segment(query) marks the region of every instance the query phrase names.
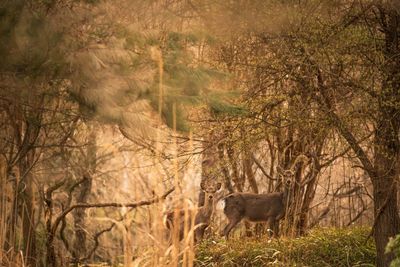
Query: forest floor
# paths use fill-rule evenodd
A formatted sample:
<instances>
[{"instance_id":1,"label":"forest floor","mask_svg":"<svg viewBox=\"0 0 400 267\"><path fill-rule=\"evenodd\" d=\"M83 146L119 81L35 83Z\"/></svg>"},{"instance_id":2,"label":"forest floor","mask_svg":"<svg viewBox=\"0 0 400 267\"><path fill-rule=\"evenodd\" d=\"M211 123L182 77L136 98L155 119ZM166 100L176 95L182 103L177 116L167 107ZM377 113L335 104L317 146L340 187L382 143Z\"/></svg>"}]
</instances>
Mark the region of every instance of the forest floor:
<instances>
[{"instance_id":1,"label":"forest floor","mask_svg":"<svg viewBox=\"0 0 400 267\"><path fill-rule=\"evenodd\" d=\"M227 241L222 238L210 238L205 240L197 247L196 252L195 267L215 267L219 266L248 267L275 266L289 267L293 266L300 267L368 267L375 266L376 252L373 238L369 236L371 229L370 227L350 227L348 228L320 228L314 229L304 236L297 238L280 237L279 239L271 239L266 236L260 237L232 237ZM123 266L122 263L111 265L96 263L98 264L88 264L79 266L100 267ZM132 266L141 266L142 262L132 263Z\"/></svg>"},{"instance_id":2,"label":"forest floor","mask_svg":"<svg viewBox=\"0 0 400 267\"><path fill-rule=\"evenodd\" d=\"M370 228L357 228L340 229L336 228L321 228L310 231L306 236L298 238L292 238L268 239L267 237L257 238L233 238L228 241L222 240L206 240L198 248L196 260L196 266L311 266L319 267L324 266L375 266L376 253L373 238L368 238L370 232Z\"/></svg>"}]
</instances>

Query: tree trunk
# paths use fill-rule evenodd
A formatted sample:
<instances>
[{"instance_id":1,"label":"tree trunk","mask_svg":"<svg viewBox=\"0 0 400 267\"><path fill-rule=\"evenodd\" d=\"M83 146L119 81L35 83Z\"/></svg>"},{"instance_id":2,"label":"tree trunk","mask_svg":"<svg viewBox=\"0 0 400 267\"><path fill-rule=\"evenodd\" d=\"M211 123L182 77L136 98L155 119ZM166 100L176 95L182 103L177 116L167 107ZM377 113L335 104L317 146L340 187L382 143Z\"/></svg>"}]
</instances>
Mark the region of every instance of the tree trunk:
<instances>
[{"instance_id":1,"label":"tree trunk","mask_svg":"<svg viewBox=\"0 0 400 267\"><path fill-rule=\"evenodd\" d=\"M315 146L315 153L311 152L312 155L316 155L312 159L312 164L309 165L310 171L305 178L306 181L309 181L303 186L306 186L303 197L303 202L301 207L297 229L299 235L304 235L306 232L308 226L309 212L311 204L313 201L315 196L317 183L319 174L321 170L320 159L325 143L325 139L326 135L322 135L325 137L319 139L315 137L312 137L312 140L314 140Z\"/></svg>"},{"instance_id":2,"label":"tree trunk","mask_svg":"<svg viewBox=\"0 0 400 267\"><path fill-rule=\"evenodd\" d=\"M244 182L244 177L240 177L237 160L237 156L233 147L233 144L228 144L227 147L227 153L230 164L232 168L233 173L233 177L234 185L235 186L237 191L239 192L243 192L244 186L245 180Z\"/></svg>"},{"instance_id":3,"label":"tree trunk","mask_svg":"<svg viewBox=\"0 0 400 267\"><path fill-rule=\"evenodd\" d=\"M385 267L389 266L394 257L394 253L385 254L385 248L388 242L389 238L394 236L399 233L400 227L397 205L397 191L396 186L392 186L393 181L389 176L382 179L378 179L374 181L374 207L375 221L374 236L377 252L377 258L376 267Z\"/></svg>"},{"instance_id":4,"label":"tree trunk","mask_svg":"<svg viewBox=\"0 0 400 267\"><path fill-rule=\"evenodd\" d=\"M50 267L56 267L57 264L56 259L54 243L54 237L55 233L54 233L52 228L53 210L53 205L52 192L49 193L51 194L46 194L45 197L45 205L44 207L45 211L44 215L45 213L46 237L46 259L45 266Z\"/></svg>"},{"instance_id":5,"label":"tree trunk","mask_svg":"<svg viewBox=\"0 0 400 267\"><path fill-rule=\"evenodd\" d=\"M258 194L258 192L259 192L257 183L252 169L253 164L253 160L250 151L246 151L245 156L245 157L243 160L243 165L244 171L246 174L247 179L251 188L253 192Z\"/></svg>"},{"instance_id":6,"label":"tree trunk","mask_svg":"<svg viewBox=\"0 0 400 267\"><path fill-rule=\"evenodd\" d=\"M310 173L310 177L305 178L310 180L309 181L305 190L303 198L303 201L297 225L297 234L300 235L304 235L306 232L308 225L309 209L311 204L314 199L315 194L316 190L316 185L317 179L319 172L319 170L312 170L312 173Z\"/></svg>"},{"instance_id":7,"label":"tree trunk","mask_svg":"<svg viewBox=\"0 0 400 267\"><path fill-rule=\"evenodd\" d=\"M7 215L6 232L5 239L3 245L3 250L6 251L11 251L10 249L14 247L15 245L15 237L16 229L18 221L18 184L16 176L13 182L13 187L11 197L12 197L11 204L11 208ZM9 175L8 172L7 175Z\"/></svg>"},{"instance_id":8,"label":"tree trunk","mask_svg":"<svg viewBox=\"0 0 400 267\"><path fill-rule=\"evenodd\" d=\"M203 154L202 165L201 180L201 184L209 179L217 179L216 175L218 166L216 158L217 154L218 154L216 146L213 142L213 141L215 137L212 133L207 136L208 140L207 145L208 146L205 150ZM205 205L205 193L201 190L200 189L198 203L198 207L201 207Z\"/></svg>"},{"instance_id":9,"label":"tree trunk","mask_svg":"<svg viewBox=\"0 0 400 267\"><path fill-rule=\"evenodd\" d=\"M56 262L56 258L54 244L54 235L51 231L47 231L46 246L46 266L49 267L55 267L57 266Z\"/></svg>"},{"instance_id":10,"label":"tree trunk","mask_svg":"<svg viewBox=\"0 0 400 267\"><path fill-rule=\"evenodd\" d=\"M74 225L75 233L75 237L73 245L73 254L74 262L79 262L79 259L86 255L86 214L85 209L81 208L77 208L73 213ZM77 203L86 203L91 189L92 182L92 178L85 176L85 180L80 186L80 190L79 195L77 198Z\"/></svg>"},{"instance_id":11,"label":"tree trunk","mask_svg":"<svg viewBox=\"0 0 400 267\"><path fill-rule=\"evenodd\" d=\"M20 169L20 173L25 176L21 180L20 190L21 194L20 199L21 208L20 209L22 220L22 229L24 241L24 247L25 255L27 266L31 267L36 266L38 262L36 252L36 241L35 222L33 196L33 178L30 169L33 163L33 150L27 153L25 158L21 160Z\"/></svg>"},{"instance_id":12,"label":"tree trunk","mask_svg":"<svg viewBox=\"0 0 400 267\"><path fill-rule=\"evenodd\" d=\"M96 134L96 129L94 125L89 125L89 131L88 144L86 152L86 162L85 167L86 169L83 175L84 181L80 186L78 195L76 201L79 203L87 203L91 191L92 185L92 176L96 170L97 159ZM86 256L87 251L86 238L86 214L85 209L77 208L73 213L74 224L75 232L75 237L73 245L72 255L74 259L74 262L79 263L80 259Z\"/></svg>"},{"instance_id":13,"label":"tree trunk","mask_svg":"<svg viewBox=\"0 0 400 267\"><path fill-rule=\"evenodd\" d=\"M394 257L394 253L388 254L383 253L390 237L394 236L400 232L400 221L397 204L397 184L399 153L399 146L397 138L398 133L394 131L392 122L388 119L381 121L376 131L375 140L375 147L374 164L377 176L372 178L373 187L375 223L374 235L377 251L377 267L389 266Z\"/></svg>"},{"instance_id":14,"label":"tree trunk","mask_svg":"<svg viewBox=\"0 0 400 267\"><path fill-rule=\"evenodd\" d=\"M27 261L27 265L31 267L37 266L36 243L35 221L34 220L34 210L32 200L32 190L27 188L26 194L23 198L22 202L24 206L23 211L23 218L22 222L23 228L25 255Z\"/></svg>"},{"instance_id":15,"label":"tree trunk","mask_svg":"<svg viewBox=\"0 0 400 267\"><path fill-rule=\"evenodd\" d=\"M397 10L389 6L377 5L381 16L381 26L385 35L385 45L384 49L385 61L383 72L385 78L382 84L381 94L379 100L380 113L377 122L375 133L374 164L376 175L375 177L371 177L374 189L374 206L375 222L374 235L377 251L377 267L389 266L394 257L393 253L385 254L384 251L390 237L394 236L400 232L400 221L397 203L397 181L399 173L400 145L399 135L400 123L399 108L400 98L400 61L399 57L400 49L399 45L400 37L400 16Z\"/></svg>"},{"instance_id":16,"label":"tree trunk","mask_svg":"<svg viewBox=\"0 0 400 267\"><path fill-rule=\"evenodd\" d=\"M226 146L222 143L218 145L218 150L219 162L222 172L224 176L224 184L229 193L233 193L234 192L233 187L231 181L232 179L226 164L224 153L225 147Z\"/></svg>"}]
</instances>

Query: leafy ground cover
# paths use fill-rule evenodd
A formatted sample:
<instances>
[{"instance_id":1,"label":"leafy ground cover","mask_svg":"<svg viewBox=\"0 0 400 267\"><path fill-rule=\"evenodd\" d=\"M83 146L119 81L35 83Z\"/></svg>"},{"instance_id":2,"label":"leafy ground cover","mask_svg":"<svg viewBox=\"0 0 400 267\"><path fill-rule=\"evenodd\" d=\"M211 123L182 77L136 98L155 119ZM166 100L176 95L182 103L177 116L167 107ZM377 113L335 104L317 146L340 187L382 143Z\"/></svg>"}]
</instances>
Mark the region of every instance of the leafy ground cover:
<instances>
[{"instance_id":1,"label":"leafy ground cover","mask_svg":"<svg viewBox=\"0 0 400 267\"><path fill-rule=\"evenodd\" d=\"M261 238L249 238L233 239L226 241L222 239L216 240L206 240L199 247L197 253L196 266L311 266L319 267L326 266L375 266L376 253L374 243L372 238L367 239L371 228L348 228L344 229L330 228L319 228L311 231L308 235L298 238L283 238L270 240L266 237Z\"/></svg>"}]
</instances>

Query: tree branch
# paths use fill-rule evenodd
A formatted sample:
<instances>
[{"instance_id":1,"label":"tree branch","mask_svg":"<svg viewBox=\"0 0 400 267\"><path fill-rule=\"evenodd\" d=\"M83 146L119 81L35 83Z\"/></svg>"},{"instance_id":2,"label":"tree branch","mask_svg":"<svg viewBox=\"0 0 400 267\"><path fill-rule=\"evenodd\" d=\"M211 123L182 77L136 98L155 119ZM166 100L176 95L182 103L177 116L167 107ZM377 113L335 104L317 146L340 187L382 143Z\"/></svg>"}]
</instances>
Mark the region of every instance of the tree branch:
<instances>
[{"instance_id":1,"label":"tree branch","mask_svg":"<svg viewBox=\"0 0 400 267\"><path fill-rule=\"evenodd\" d=\"M376 177L376 173L372 163L368 157L365 151L364 151L355 137L345 124L343 120L337 115L329 97L326 92L326 88L321 69L319 67L308 54L304 51L307 56L306 60L314 67L316 71L317 85L319 93L319 97L317 97L324 112L331 120L334 124L337 129L342 136L347 142L357 156L360 161L368 173L370 177Z\"/></svg>"},{"instance_id":2,"label":"tree branch","mask_svg":"<svg viewBox=\"0 0 400 267\"><path fill-rule=\"evenodd\" d=\"M261 164L256 158L253 153L251 156L254 161L254 162L264 175L269 179L275 181L279 180L275 178L274 178L268 174L266 170L265 170Z\"/></svg>"},{"instance_id":3,"label":"tree branch","mask_svg":"<svg viewBox=\"0 0 400 267\"><path fill-rule=\"evenodd\" d=\"M94 208L115 207L119 208L123 207L138 208L136 207L147 206L156 203L163 199L164 199L171 193L176 189L172 188L165 193L160 197L156 197L152 199L148 200L141 201L133 203L113 203L115 202L109 203L79 203L72 206L71 206L60 214L56 219L51 230L52 234L55 234L56 230L57 230L58 226L65 216L66 216L75 209L78 208Z\"/></svg>"}]
</instances>

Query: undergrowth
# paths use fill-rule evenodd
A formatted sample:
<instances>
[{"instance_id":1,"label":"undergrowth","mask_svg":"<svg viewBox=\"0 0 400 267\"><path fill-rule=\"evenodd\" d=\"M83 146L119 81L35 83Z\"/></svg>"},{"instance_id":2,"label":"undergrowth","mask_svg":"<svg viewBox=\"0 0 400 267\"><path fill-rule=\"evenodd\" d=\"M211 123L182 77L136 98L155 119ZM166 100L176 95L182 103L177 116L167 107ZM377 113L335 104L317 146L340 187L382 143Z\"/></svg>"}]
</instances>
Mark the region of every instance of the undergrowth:
<instances>
[{"instance_id":1,"label":"undergrowth","mask_svg":"<svg viewBox=\"0 0 400 267\"><path fill-rule=\"evenodd\" d=\"M319 267L326 266L374 266L376 254L374 243L372 238L366 240L370 230L369 228L349 228L345 229L329 228L313 229L308 235L298 238L283 238L270 240L266 237L260 238L252 238L230 239L228 242L222 239L216 240L205 240L199 247L197 251L196 266L311 266Z\"/></svg>"}]
</instances>

